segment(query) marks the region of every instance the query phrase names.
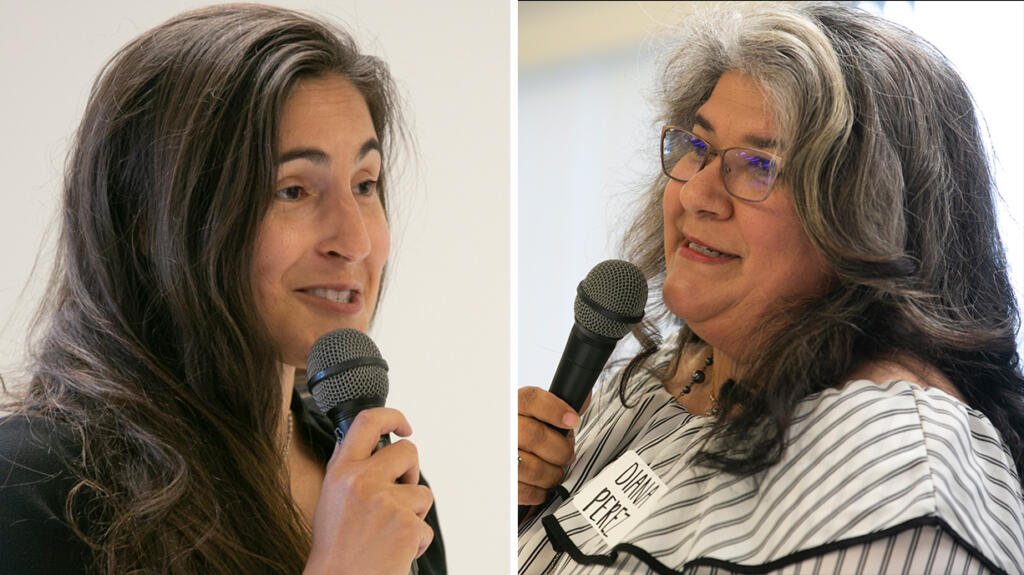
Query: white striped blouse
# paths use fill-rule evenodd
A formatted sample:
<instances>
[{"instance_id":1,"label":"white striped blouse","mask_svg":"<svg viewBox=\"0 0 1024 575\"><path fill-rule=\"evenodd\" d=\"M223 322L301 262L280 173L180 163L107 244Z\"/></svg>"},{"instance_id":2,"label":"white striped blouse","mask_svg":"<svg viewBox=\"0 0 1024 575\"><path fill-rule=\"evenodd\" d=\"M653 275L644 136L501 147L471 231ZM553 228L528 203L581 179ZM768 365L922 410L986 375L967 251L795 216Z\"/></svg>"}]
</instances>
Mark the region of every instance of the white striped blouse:
<instances>
[{"instance_id":1,"label":"white striped blouse","mask_svg":"<svg viewBox=\"0 0 1024 575\"><path fill-rule=\"evenodd\" d=\"M638 373L627 387L628 409L618 400L618 377L608 378L597 390L578 430L575 460L553 499L519 528L519 574L674 573L698 574L753 573L877 574L884 573L1024 574L1024 495L1011 458L994 426L981 414L939 390L900 380L878 384L864 379L808 396L797 406L783 460L765 472L745 479L690 464L708 428L708 419L691 415L648 373ZM609 480L597 475L608 466L618 469L635 453L665 487L644 509L645 519L609 540L604 527L623 520L622 513L603 525L590 510L598 487ZM654 363L667 366L674 346L667 344Z\"/></svg>"}]
</instances>

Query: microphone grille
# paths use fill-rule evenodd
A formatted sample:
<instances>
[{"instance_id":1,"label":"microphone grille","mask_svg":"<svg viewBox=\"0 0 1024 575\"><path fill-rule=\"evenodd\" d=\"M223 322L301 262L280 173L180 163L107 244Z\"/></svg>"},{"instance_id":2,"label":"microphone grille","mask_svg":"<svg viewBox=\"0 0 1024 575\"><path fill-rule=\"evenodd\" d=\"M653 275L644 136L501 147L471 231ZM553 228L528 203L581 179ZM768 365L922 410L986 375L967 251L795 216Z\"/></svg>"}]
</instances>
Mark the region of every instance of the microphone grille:
<instances>
[{"instance_id":1,"label":"microphone grille","mask_svg":"<svg viewBox=\"0 0 1024 575\"><path fill-rule=\"evenodd\" d=\"M311 387L310 391L320 411L326 414L332 408L344 402L361 397L372 397L387 398L389 386L386 366L379 350L371 338L358 330L346 328L333 331L321 336L313 345L307 358L307 376L312 379L318 373L326 369L335 368L349 362L355 363L352 367L342 369L337 373L327 376ZM360 364L360 360L379 360L379 363Z\"/></svg>"},{"instance_id":2,"label":"microphone grille","mask_svg":"<svg viewBox=\"0 0 1024 575\"><path fill-rule=\"evenodd\" d=\"M622 338L643 316L648 294L648 285L642 272L633 264L620 260L607 260L594 266L581 283L574 305L575 320L581 326L599 335L614 339ZM584 294L589 303L579 293Z\"/></svg>"}]
</instances>

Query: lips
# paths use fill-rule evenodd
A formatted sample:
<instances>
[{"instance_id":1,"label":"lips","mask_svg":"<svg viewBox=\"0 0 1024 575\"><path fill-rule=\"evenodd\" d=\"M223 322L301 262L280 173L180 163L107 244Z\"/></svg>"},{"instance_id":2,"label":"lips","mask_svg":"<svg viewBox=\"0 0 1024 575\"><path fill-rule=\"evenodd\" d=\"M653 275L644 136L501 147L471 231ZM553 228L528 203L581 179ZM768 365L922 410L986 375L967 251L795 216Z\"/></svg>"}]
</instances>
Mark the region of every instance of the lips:
<instances>
[{"instance_id":1,"label":"lips","mask_svg":"<svg viewBox=\"0 0 1024 575\"><path fill-rule=\"evenodd\" d=\"M690 236L683 235L681 242L681 247L686 248L692 251L710 258L721 259L729 259L739 257L734 254L722 251Z\"/></svg>"},{"instance_id":2,"label":"lips","mask_svg":"<svg viewBox=\"0 0 1024 575\"><path fill-rule=\"evenodd\" d=\"M317 288L306 292L339 303L350 303L353 295L353 294L357 293L352 290L346 290L342 291L338 290L319 288Z\"/></svg>"},{"instance_id":3,"label":"lips","mask_svg":"<svg viewBox=\"0 0 1024 575\"><path fill-rule=\"evenodd\" d=\"M318 285L297 289L298 292L324 300L335 304L348 305L358 304L361 299L361 290L358 286L348 285Z\"/></svg>"}]
</instances>

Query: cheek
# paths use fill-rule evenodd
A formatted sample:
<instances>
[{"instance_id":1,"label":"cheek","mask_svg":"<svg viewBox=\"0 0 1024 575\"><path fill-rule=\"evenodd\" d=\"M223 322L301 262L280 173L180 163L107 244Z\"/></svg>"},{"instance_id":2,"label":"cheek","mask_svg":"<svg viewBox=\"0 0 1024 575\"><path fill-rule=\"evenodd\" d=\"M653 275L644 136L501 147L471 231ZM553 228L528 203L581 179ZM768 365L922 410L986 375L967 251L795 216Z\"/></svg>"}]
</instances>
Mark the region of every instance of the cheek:
<instances>
[{"instance_id":1,"label":"cheek","mask_svg":"<svg viewBox=\"0 0 1024 575\"><path fill-rule=\"evenodd\" d=\"M670 180L662 194L663 230L665 245L666 259L674 249L674 242L678 232L675 223L682 210L681 203L678 201L681 184Z\"/></svg>"},{"instance_id":2,"label":"cheek","mask_svg":"<svg viewBox=\"0 0 1024 575\"><path fill-rule=\"evenodd\" d=\"M760 274L755 274L765 279L765 291L780 299L799 298L823 294L834 276L805 233L797 217L793 214L783 223L769 228L751 240L750 246L760 246L763 256L757 259L760 263Z\"/></svg>"},{"instance_id":3,"label":"cheek","mask_svg":"<svg viewBox=\"0 0 1024 575\"><path fill-rule=\"evenodd\" d=\"M252 283L258 305L264 314L268 311L268 304L275 299L274 291L278 288L290 262L294 260L293 253L296 242L293 233L290 227L267 218L262 222L256 245L254 258Z\"/></svg>"},{"instance_id":4,"label":"cheek","mask_svg":"<svg viewBox=\"0 0 1024 575\"><path fill-rule=\"evenodd\" d=\"M682 183L669 180L666 186L662 193L662 207L664 219L666 223L674 220L679 215L682 210L682 205L679 200Z\"/></svg>"},{"instance_id":5,"label":"cheek","mask_svg":"<svg viewBox=\"0 0 1024 575\"><path fill-rule=\"evenodd\" d=\"M371 251L367 258L367 263L372 280L372 289L375 295L379 293L381 274L388 257L390 249L390 233L388 223L382 211L378 216L367 219L365 223L371 244Z\"/></svg>"},{"instance_id":6,"label":"cheek","mask_svg":"<svg viewBox=\"0 0 1024 575\"><path fill-rule=\"evenodd\" d=\"M277 259L275 251L279 244L269 237L261 230L256 247L253 265L253 273L252 284L259 304L262 306L267 296L266 291L270 284L269 278L274 273L274 263Z\"/></svg>"},{"instance_id":7,"label":"cheek","mask_svg":"<svg viewBox=\"0 0 1024 575\"><path fill-rule=\"evenodd\" d=\"M381 267L383 267L383 263L388 257L390 249L390 232L388 224L385 218L381 217L378 225L376 225L371 233L374 249L373 248L374 255L381 263Z\"/></svg>"}]
</instances>

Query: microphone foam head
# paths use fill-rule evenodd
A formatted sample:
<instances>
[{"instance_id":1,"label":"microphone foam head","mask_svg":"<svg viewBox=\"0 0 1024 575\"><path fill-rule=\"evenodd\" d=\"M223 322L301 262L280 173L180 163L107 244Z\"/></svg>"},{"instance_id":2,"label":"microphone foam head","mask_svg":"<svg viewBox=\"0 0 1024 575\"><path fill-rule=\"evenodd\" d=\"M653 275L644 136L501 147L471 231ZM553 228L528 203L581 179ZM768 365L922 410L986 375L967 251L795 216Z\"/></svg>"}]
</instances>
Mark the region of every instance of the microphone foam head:
<instances>
[{"instance_id":1,"label":"microphone foam head","mask_svg":"<svg viewBox=\"0 0 1024 575\"><path fill-rule=\"evenodd\" d=\"M387 366L372 339L358 330L346 328L333 331L321 336L313 345L307 358L307 376L311 380L323 370L338 369L337 373L332 374L313 384L310 391L320 411L325 414L333 407L359 397L373 397L386 398L389 390Z\"/></svg>"},{"instance_id":2,"label":"microphone foam head","mask_svg":"<svg viewBox=\"0 0 1024 575\"><path fill-rule=\"evenodd\" d=\"M607 260L596 265L588 274L580 284L574 306L575 320L581 326L599 335L614 339L619 339L629 332L633 324L637 323L643 316L648 294L648 286L645 278L639 268L628 262L620 260Z\"/></svg>"}]
</instances>

